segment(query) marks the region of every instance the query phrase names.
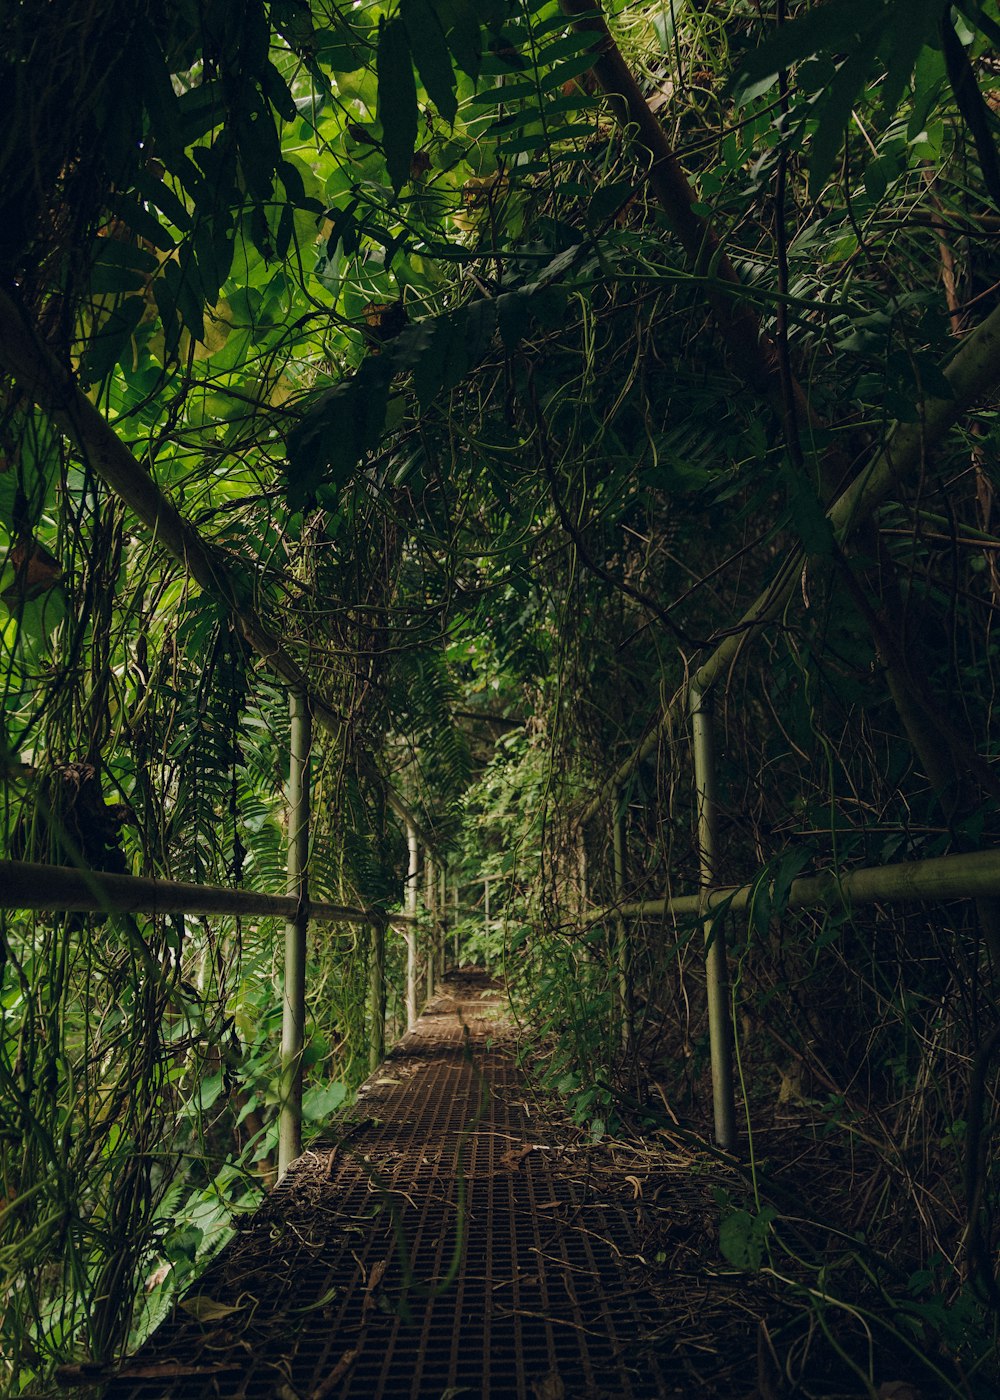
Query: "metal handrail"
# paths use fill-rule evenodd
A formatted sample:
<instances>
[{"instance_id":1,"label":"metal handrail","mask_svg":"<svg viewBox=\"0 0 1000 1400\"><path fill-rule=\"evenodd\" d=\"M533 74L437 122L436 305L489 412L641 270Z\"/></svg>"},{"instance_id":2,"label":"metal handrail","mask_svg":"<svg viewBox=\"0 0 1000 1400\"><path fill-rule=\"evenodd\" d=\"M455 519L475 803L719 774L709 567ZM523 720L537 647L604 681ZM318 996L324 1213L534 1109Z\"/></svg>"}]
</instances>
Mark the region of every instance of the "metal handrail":
<instances>
[{"instance_id":1,"label":"metal handrail","mask_svg":"<svg viewBox=\"0 0 1000 1400\"><path fill-rule=\"evenodd\" d=\"M861 867L839 874L832 870L795 879L788 890L788 908L820 908L835 904L850 906L880 903L940 901L1000 894L1000 847L982 851L955 854L876 867ZM706 914L718 909L746 911L760 887L759 881L736 886L716 886L702 893L612 905L587 912L583 922L593 924L612 917L675 916Z\"/></svg>"},{"instance_id":2,"label":"metal handrail","mask_svg":"<svg viewBox=\"0 0 1000 1400\"><path fill-rule=\"evenodd\" d=\"M0 908L28 911L152 914L247 915L294 918L300 905L294 897L244 890L93 871L31 862L0 861ZM330 903L311 899L306 906L310 920L376 925L412 923L407 915Z\"/></svg>"}]
</instances>

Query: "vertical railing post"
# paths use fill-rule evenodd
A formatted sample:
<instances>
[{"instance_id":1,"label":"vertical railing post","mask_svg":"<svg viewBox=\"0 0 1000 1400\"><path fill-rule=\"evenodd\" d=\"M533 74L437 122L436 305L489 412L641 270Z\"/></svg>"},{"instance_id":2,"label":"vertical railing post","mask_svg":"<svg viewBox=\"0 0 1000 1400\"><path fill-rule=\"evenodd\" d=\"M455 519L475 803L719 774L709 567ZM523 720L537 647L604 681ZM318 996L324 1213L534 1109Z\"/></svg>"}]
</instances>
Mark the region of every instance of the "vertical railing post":
<instances>
[{"instance_id":1,"label":"vertical railing post","mask_svg":"<svg viewBox=\"0 0 1000 1400\"><path fill-rule=\"evenodd\" d=\"M622 1043L627 1047L631 1041L631 1013L629 933L624 915L618 912L615 922L615 943L614 958L616 994L615 998ZM619 907L624 904L627 875L627 810L624 792L617 786L612 789L613 819L613 866L615 901Z\"/></svg>"},{"instance_id":2,"label":"vertical railing post","mask_svg":"<svg viewBox=\"0 0 1000 1400\"><path fill-rule=\"evenodd\" d=\"M385 1057L386 966L386 924L380 919L372 925L369 976L369 1007L371 1028L369 1039L369 1068L373 1071L380 1066Z\"/></svg>"},{"instance_id":3,"label":"vertical railing post","mask_svg":"<svg viewBox=\"0 0 1000 1400\"><path fill-rule=\"evenodd\" d=\"M417 934L415 924L409 924L405 932L407 957L406 980L406 1008L407 1030L412 1030L417 1020ZM419 847L415 828L408 822L407 827L408 855L408 868L405 909L408 916L415 920L417 912L417 884L419 869Z\"/></svg>"},{"instance_id":4,"label":"vertical railing post","mask_svg":"<svg viewBox=\"0 0 1000 1400\"><path fill-rule=\"evenodd\" d=\"M484 912L485 930L487 935L489 935L491 918L490 895L490 881L488 878L484 880Z\"/></svg>"},{"instance_id":5,"label":"vertical railing post","mask_svg":"<svg viewBox=\"0 0 1000 1400\"><path fill-rule=\"evenodd\" d=\"M443 859L439 865L439 874L437 890L438 925L438 936L440 951L440 965L442 977L446 972L448 944L447 938L448 928L447 868Z\"/></svg>"},{"instance_id":6,"label":"vertical railing post","mask_svg":"<svg viewBox=\"0 0 1000 1400\"><path fill-rule=\"evenodd\" d=\"M436 910L435 890L436 886L435 863L430 851L425 850L425 860L424 903L430 927L426 952L426 996L428 1000L434 995L437 983Z\"/></svg>"},{"instance_id":7,"label":"vertical railing post","mask_svg":"<svg viewBox=\"0 0 1000 1400\"><path fill-rule=\"evenodd\" d=\"M311 720L307 696L294 690L290 695L290 729L289 774L287 793L287 893L298 900L298 911L286 924L279 1104L278 1174L279 1180L302 1151L302 1064L305 1024L305 973L308 914L309 780L311 737Z\"/></svg>"},{"instance_id":8,"label":"vertical railing post","mask_svg":"<svg viewBox=\"0 0 1000 1400\"><path fill-rule=\"evenodd\" d=\"M453 899L454 939L454 959L456 971L460 966L460 945L459 922L459 905L460 901L459 886L456 880L452 890Z\"/></svg>"},{"instance_id":9,"label":"vertical railing post","mask_svg":"<svg viewBox=\"0 0 1000 1400\"><path fill-rule=\"evenodd\" d=\"M724 921L721 915L713 919L708 914L708 892L718 880L718 824L713 720L710 700L693 686L688 697L692 719L693 761L696 795L700 870L706 942L706 977L715 1133L717 1143L725 1150L733 1150L735 1143L735 1115L732 1049Z\"/></svg>"}]
</instances>

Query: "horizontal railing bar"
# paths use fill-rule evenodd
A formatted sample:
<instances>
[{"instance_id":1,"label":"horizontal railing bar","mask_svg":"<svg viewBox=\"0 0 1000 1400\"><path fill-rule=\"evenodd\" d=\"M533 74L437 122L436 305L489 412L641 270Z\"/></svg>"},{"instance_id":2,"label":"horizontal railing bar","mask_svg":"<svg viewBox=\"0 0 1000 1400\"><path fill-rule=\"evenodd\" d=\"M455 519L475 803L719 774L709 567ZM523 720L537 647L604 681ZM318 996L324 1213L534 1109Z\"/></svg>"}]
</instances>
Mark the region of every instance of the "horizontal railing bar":
<instances>
[{"instance_id":1,"label":"horizontal railing bar","mask_svg":"<svg viewBox=\"0 0 1000 1400\"><path fill-rule=\"evenodd\" d=\"M293 919L299 907L294 897L118 874L111 874L29 862L0 861L0 908L28 911L119 913L144 914L253 915ZM409 924L409 916L310 900L307 907L309 919L334 922L373 924Z\"/></svg>"},{"instance_id":2,"label":"horizontal railing bar","mask_svg":"<svg viewBox=\"0 0 1000 1400\"><path fill-rule=\"evenodd\" d=\"M850 906L881 902L940 901L1000 894L1000 848L876 867L863 867L840 874L830 871L793 880L787 898L789 908L815 908L838 904ZM589 911L584 922L592 924L614 916L631 917L699 914L725 905L736 913L747 910L758 884L746 884L739 886L722 886L697 894L625 904Z\"/></svg>"}]
</instances>

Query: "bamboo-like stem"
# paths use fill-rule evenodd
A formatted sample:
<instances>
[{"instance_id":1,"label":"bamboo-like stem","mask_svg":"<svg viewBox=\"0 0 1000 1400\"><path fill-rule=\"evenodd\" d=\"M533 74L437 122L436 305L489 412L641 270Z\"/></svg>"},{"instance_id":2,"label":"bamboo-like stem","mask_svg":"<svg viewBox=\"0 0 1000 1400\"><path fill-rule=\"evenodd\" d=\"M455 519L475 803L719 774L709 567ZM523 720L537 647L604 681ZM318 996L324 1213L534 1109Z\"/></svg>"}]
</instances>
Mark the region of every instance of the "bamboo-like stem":
<instances>
[{"instance_id":1,"label":"bamboo-like stem","mask_svg":"<svg viewBox=\"0 0 1000 1400\"><path fill-rule=\"evenodd\" d=\"M816 909L898 903L939 902L983 896L1000 896L1000 848L876 867L864 867L842 873L831 871L794 880L788 892L787 904L790 909ZM619 915L626 918L704 916L721 907L734 914L748 910L760 886L756 883L714 887L707 892L641 901L591 911L584 922L595 924Z\"/></svg>"},{"instance_id":2,"label":"bamboo-like stem","mask_svg":"<svg viewBox=\"0 0 1000 1400\"><path fill-rule=\"evenodd\" d=\"M615 1005L617 1025L623 1045L627 1047L631 1044L630 954L627 921L620 917L615 919ZM627 875L627 839L625 793L620 788L613 791L612 815L613 837L613 871L616 902L623 905Z\"/></svg>"},{"instance_id":3,"label":"bamboo-like stem","mask_svg":"<svg viewBox=\"0 0 1000 1400\"><path fill-rule=\"evenodd\" d=\"M460 894L457 882L452 890L454 916L454 957L456 971L460 966L460 947L459 916Z\"/></svg>"},{"instance_id":4,"label":"bamboo-like stem","mask_svg":"<svg viewBox=\"0 0 1000 1400\"><path fill-rule=\"evenodd\" d=\"M729 1009L729 988L726 958L724 913L705 920L706 955L705 962L715 1136L719 1147L732 1151L735 1144L735 1116L732 1045ZM703 908L707 908L708 896L717 877L718 861L718 831L714 727L710 701L695 687L690 694L699 855Z\"/></svg>"},{"instance_id":5,"label":"bamboo-like stem","mask_svg":"<svg viewBox=\"0 0 1000 1400\"><path fill-rule=\"evenodd\" d=\"M369 976L369 1068L373 1072L380 1066L385 1057L386 966L386 927L384 921L378 921L373 927L371 938Z\"/></svg>"},{"instance_id":6,"label":"bamboo-like stem","mask_svg":"<svg viewBox=\"0 0 1000 1400\"><path fill-rule=\"evenodd\" d=\"M406 1007L407 1031L412 1030L417 1021L417 941L416 930L411 926L405 933L407 958L406 967ZM407 823L408 869L405 897L406 912L411 920L415 920L417 912L417 884L419 869L419 844L416 830L412 823Z\"/></svg>"},{"instance_id":7,"label":"bamboo-like stem","mask_svg":"<svg viewBox=\"0 0 1000 1400\"><path fill-rule=\"evenodd\" d=\"M448 909L447 892L447 869L445 864L442 860L439 869L438 897L440 954L442 974L444 973L447 960Z\"/></svg>"},{"instance_id":8,"label":"bamboo-like stem","mask_svg":"<svg viewBox=\"0 0 1000 1400\"><path fill-rule=\"evenodd\" d=\"M435 888L436 882L434 863L429 852L425 854L424 883L424 901L430 924L425 960L426 970L426 1000L430 1000L434 995L437 983L436 910Z\"/></svg>"},{"instance_id":9,"label":"bamboo-like stem","mask_svg":"<svg viewBox=\"0 0 1000 1400\"><path fill-rule=\"evenodd\" d=\"M577 911L581 919L589 904L589 882L588 855L584 830L578 831L577 846Z\"/></svg>"},{"instance_id":10,"label":"bamboo-like stem","mask_svg":"<svg viewBox=\"0 0 1000 1400\"><path fill-rule=\"evenodd\" d=\"M308 919L308 849L309 845L311 717L307 697L300 691L293 690L290 695L290 745L289 749L287 890L289 897L297 900L299 908L286 925L279 1101L278 1175L280 1179L302 1151L302 1060L304 1045L306 994L305 989L306 946Z\"/></svg>"}]
</instances>

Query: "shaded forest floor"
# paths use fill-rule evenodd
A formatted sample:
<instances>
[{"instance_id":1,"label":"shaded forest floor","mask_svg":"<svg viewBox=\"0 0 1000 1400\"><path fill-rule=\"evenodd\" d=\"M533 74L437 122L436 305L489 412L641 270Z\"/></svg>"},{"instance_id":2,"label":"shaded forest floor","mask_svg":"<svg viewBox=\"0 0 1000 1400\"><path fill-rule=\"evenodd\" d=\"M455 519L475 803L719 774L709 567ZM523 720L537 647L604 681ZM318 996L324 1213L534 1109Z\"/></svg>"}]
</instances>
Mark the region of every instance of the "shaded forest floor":
<instances>
[{"instance_id":1,"label":"shaded forest floor","mask_svg":"<svg viewBox=\"0 0 1000 1400\"><path fill-rule=\"evenodd\" d=\"M795 1209L806 1195L846 1226L844 1163L802 1123L775 1123L766 1135L768 1155L790 1164L752 1199L749 1172L680 1129L659 1129L638 1140L593 1142L535 1088L532 1075L521 1066L501 990L481 973L454 974L323 1142L306 1153L145 1348L105 1387L106 1400L200 1397L307 1400L360 1396L568 1400L572 1397L739 1396L878 1396L885 1400L911 1400L946 1392L893 1326L883 1327L839 1246ZM781 1196L780 1252L770 1227ZM720 1218L727 1235L727 1256L720 1251ZM743 1249L746 1269L731 1262Z\"/></svg>"}]
</instances>

